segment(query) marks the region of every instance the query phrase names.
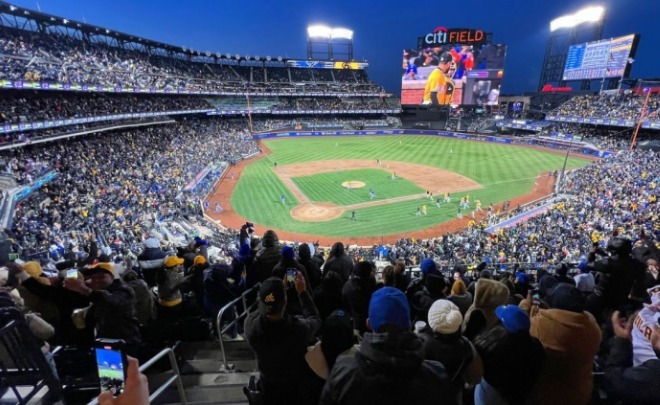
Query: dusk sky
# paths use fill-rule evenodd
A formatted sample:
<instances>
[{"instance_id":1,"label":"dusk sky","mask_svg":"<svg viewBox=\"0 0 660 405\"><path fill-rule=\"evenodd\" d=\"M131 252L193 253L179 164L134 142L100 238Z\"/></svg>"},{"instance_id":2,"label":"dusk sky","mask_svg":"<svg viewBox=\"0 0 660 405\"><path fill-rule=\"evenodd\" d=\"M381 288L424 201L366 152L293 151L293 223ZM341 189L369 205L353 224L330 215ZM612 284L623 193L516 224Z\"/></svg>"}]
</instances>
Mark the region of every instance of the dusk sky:
<instances>
[{"instance_id":1,"label":"dusk sky","mask_svg":"<svg viewBox=\"0 0 660 405\"><path fill-rule=\"evenodd\" d=\"M401 50L416 46L417 38L439 26L476 28L493 33L494 42L508 44L503 90L503 94L514 94L536 90L549 34L549 23L552 19L577 10L586 5L603 4L608 8L603 38L635 33L642 34L631 76L638 78L660 78L660 29L657 18L660 14L660 0L608 0L601 2L570 0L525 0L401 1L384 0L284 1L263 0L243 1L211 0L116 0L110 1L88 0L14 0L9 3L37 10L37 2L43 12L78 20L150 39L199 50L243 55L278 56L304 59L306 55L306 26L312 22L350 28L355 31L355 59L369 61L369 77L398 96L400 89Z\"/></svg>"}]
</instances>

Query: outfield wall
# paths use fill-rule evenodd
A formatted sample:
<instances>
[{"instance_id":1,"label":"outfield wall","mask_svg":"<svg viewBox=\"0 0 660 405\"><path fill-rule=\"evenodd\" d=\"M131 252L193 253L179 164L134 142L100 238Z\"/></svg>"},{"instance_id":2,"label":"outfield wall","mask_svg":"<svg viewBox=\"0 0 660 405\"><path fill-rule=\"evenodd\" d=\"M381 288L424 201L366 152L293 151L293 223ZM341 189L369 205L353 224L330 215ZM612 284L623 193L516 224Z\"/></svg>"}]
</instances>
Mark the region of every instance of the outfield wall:
<instances>
[{"instance_id":1,"label":"outfield wall","mask_svg":"<svg viewBox=\"0 0 660 405\"><path fill-rule=\"evenodd\" d=\"M570 148L572 153L578 154L591 157L603 158L611 156L610 152L598 150L597 148L577 144L557 139L558 140L531 138L505 137L446 131L428 130L400 129L384 129L382 130L352 130L330 131L304 131L266 132L253 135L254 140L275 138L296 137L342 136L369 136L392 135L411 135L440 136L450 138L480 141L507 144L533 146L555 150L566 150Z\"/></svg>"}]
</instances>

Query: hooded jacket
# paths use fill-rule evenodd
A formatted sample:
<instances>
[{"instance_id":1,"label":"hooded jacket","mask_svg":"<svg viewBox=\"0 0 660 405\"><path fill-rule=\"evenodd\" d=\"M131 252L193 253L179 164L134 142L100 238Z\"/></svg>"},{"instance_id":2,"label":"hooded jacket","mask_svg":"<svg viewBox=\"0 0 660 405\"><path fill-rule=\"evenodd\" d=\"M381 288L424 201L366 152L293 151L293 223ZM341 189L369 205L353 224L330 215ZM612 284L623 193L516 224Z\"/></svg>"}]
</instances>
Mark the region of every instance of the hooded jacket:
<instances>
[{"instance_id":1,"label":"hooded jacket","mask_svg":"<svg viewBox=\"0 0 660 405\"><path fill-rule=\"evenodd\" d=\"M660 385L657 378L660 374L660 358L649 360L633 368L632 359L633 350L631 342L623 338L615 337L612 341L610 353L605 369L604 376L605 380L604 389L611 398L623 400L623 404L648 405L660 403Z\"/></svg>"},{"instance_id":2,"label":"hooded jacket","mask_svg":"<svg viewBox=\"0 0 660 405\"><path fill-rule=\"evenodd\" d=\"M268 230L264 235L262 242L262 248L257 252L253 266L253 270L256 276L258 282L262 282L272 276L272 270L281 258L281 248L277 234L273 230Z\"/></svg>"},{"instance_id":3,"label":"hooded jacket","mask_svg":"<svg viewBox=\"0 0 660 405\"><path fill-rule=\"evenodd\" d=\"M424 360L423 342L410 331L403 332L379 333L365 333L360 349L354 356L344 356L339 358L332 369L322 393L320 405L341 404L361 404L370 403L384 405L414 404L418 405L443 403L448 404L455 403L451 397L451 389L444 366L436 361Z\"/></svg>"},{"instance_id":4,"label":"hooded jacket","mask_svg":"<svg viewBox=\"0 0 660 405\"><path fill-rule=\"evenodd\" d=\"M307 244L301 244L299 247L299 260L300 264L304 266L306 270L308 279L310 286L310 290L313 290L320 285L322 280L322 276L320 268L318 264L312 259L311 250Z\"/></svg>"},{"instance_id":5,"label":"hooded jacket","mask_svg":"<svg viewBox=\"0 0 660 405\"><path fill-rule=\"evenodd\" d=\"M541 405L546 404L578 405L588 403L591 397L593 381L592 372L594 355L598 352L601 341L601 334L600 329L594 317L588 312L579 313L558 309L540 309L536 315L531 318L530 334L540 340L544 347L546 355L546 359L539 380L539 397Z\"/></svg>"},{"instance_id":6,"label":"hooded jacket","mask_svg":"<svg viewBox=\"0 0 660 405\"><path fill-rule=\"evenodd\" d=\"M479 310L485 318L486 322L483 326L477 329L483 330L491 327L499 320L495 314L495 310L498 306L507 304L509 296L508 288L503 284L493 280L481 278L477 282L475 288L474 302L465 314L463 325L464 331L470 322L473 312Z\"/></svg>"},{"instance_id":7,"label":"hooded jacket","mask_svg":"<svg viewBox=\"0 0 660 405\"><path fill-rule=\"evenodd\" d=\"M323 267L324 273L331 271L337 272L341 277L344 282L348 281L353 269L353 261L347 256L346 256L343 244L337 242L332 246L330 253L330 257Z\"/></svg>"},{"instance_id":8,"label":"hooded jacket","mask_svg":"<svg viewBox=\"0 0 660 405\"><path fill-rule=\"evenodd\" d=\"M145 280L149 286L155 285L156 272L163 267L163 263L167 255L160 247L146 247L138 257L138 264L143 274Z\"/></svg>"},{"instance_id":9,"label":"hooded jacket","mask_svg":"<svg viewBox=\"0 0 660 405\"><path fill-rule=\"evenodd\" d=\"M596 261L592 261L593 252L587 265L588 270L601 273L597 279L596 285L594 289L594 294L603 298L605 306L610 309L616 309L626 303L634 285L637 282L642 282L645 272L643 264L634 259L628 254L622 253L620 254L616 253L609 257L606 257Z\"/></svg>"}]
</instances>

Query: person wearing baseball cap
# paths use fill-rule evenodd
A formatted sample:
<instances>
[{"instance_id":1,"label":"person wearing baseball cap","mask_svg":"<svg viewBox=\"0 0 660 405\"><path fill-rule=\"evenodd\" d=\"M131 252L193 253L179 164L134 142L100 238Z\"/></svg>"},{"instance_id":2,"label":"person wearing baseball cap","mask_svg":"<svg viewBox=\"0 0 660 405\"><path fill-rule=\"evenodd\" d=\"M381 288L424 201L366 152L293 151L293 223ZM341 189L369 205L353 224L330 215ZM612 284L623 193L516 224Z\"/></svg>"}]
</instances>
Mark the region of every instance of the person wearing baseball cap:
<instances>
[{"instance_id":1,"label":"person wearing baseball cap","mask_svg":"<svg viewBox=\"0 0 660 405\"><path fill-rule=\"evenodd\" d=\"M36 281L26 271L17 271L16 276L29 291L41 297L58 305L66 335L62 338L73 343L92 345L95 338L121 339L125 341L128 354L136 355L141 338L138 321L135 313L134 292L120 279L115 277L114 266L110 263L99 263L83 270L84 280L80 278L68 278L64 280L63 285L45 285ZM78 331L67 323L70 319L63 310L71 311L75 308L83 308L89 306L85 318L86 329Z\"/></svg>"},{"instance_id":2,"label":"person wearing baseball cap","mask_svg":"<svg viewBox=\"0 0 660 405\"><path fill-rule=\"evenodd\" d=\"M424 92L423 100L422 104L429 105L450 105L455 85L451 79L450 70L454 61L453 57L450 52L442 52L437 59L437 68L432 71L427 80Z\"/></svg>"},{"instance_id":3,"label":"person wearing baseball cap","mask_svg":"<svg viewBox=\"0 0 660 405\"><path fill-rule=\"evenodd\" d=\"M180 289L182 285L188 281L192 276L183 277L183 269L184 259L176 256L168 256L163 260L164 269L159 270L156 276L156 281L158 289L158 318L177 318L183 315L183 297Z\"/></svg>"},{"instance_id":4,"label":"person wearing baseball cap","mask_svg":"<svg viewBox=\"0 0 660 405\"><path fill-rule=\"evenodd\" d=\"M434 361L425 360L422 342L411 330L410 309L405 294L394 287L386 286L374 292L371 297L367 322L371 332L365 333L359 351L353 356L345 356L338 358L328 377L322 393L320 403L334 404L357 403L390 404L425 404L452 403L449 378L443 365Z\"/></svg>"},{"instance_id":5,"label":"person wearing baseball cap","mask_svg":"<svg viewBox=\"0 0 660 405\"><path fill-rule=\"evenodd\" d=\"M259 310L251 313L247 316L244 326L246 339L256 354L261 384L264 394L264 404L284 404L303 405L309 403L302 383L308 372L305 357L307 347L321 326L319 313L306 287L305 277L297 271L292 281L288 281L288 275L283 278L271 277L262 282L258 295ZM302 310L303 316L292 316L287 311L286 284L293 283Z\"/></svg>"}]
</instances>

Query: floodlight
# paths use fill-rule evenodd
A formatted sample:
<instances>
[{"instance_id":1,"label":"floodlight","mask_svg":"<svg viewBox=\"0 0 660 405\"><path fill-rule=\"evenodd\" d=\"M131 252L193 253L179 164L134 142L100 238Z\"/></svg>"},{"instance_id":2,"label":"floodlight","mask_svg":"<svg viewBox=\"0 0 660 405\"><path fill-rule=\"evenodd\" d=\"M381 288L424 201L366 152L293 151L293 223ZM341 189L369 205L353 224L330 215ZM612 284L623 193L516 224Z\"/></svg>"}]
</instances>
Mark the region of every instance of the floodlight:
<instances>
[{"instance_id":1,"label":"floodlight","mask_svg":"<svg viewBox=\"0 0 660 405\"><path fill-rule=\"evenodd\" d=\"M345 28L333 28L331 33L331 37L334 39L344 39L351 40L353 36L353 31Z\"/></svg>"},{"instance_id":2,"label":"floodlight","mask_svg":"<svg viewBox=\"0 0 660 405\"><path fill-rule=\"evenodd\" d=\"M247 54L244 58L247 60L251 59L250 58L249 54L248 56Z\"/></svg>"},{"instance_id":3,"label":"floodlight","mask_svg":"<svg viewBox=\"0 0 660 405\"><path fill-rule=\"evenodd\" d=\"M238 59L236 60L240 59L240 55L238 54L236 54L235 57L235 59Z\"/></svg>"},{"instance_id":4,"label":"floodlight","mask_svg":"<svg viewBox=\"0 0 660 405\"><path fill-rule=\"evenodd\" d=\"M601 6L590 6L578 11L573 14L560 17L551 21L550 26L551 31L553 31L564 28L571 28L586 22L595 22L600 21L603 19L605 12L605 8Z\"/></svg>"},{"instance_id":5,"label":"floodlight","mask_svg":"<svg viewBox=\"0 0 660 405\"><path fill-rule=\"evenodd\" d=\"M266 60L269 61L271 61L271 56L266 56Z\"/></svg>"},{"instance_id":6,"label":"floodlight","mask_svg":"<svg viewBox=\"0 0 660 405\"><path fill-rule=\"evenodd\" d=\"M258 61L260 60L260 56L258 55L257 55L253 58Z\"/></svg>"},{"instance_id":7,"label":"floodlight","mask_svg":"<svg viewBox=\"0 0 660 405\"><path fill-rule=\"evenodd\" d=\"M226 53L226 58L230 58L229 59L233 56L229 53Z\"/></svg>"},{"instance_id":8,"label":"floodlight","mask_svg":"<svg viewBox=\"0 0 660 405\"><path fill-rule=\"evenodd\" d=\"M332 29L329 27L321 25L314 25L312 26L308 26L307 30L309 38L331 38L332 34Z\"/></svg>"},{"instance_id":9,"label":"floodlight","mask_svg":"<svg viewBox=\"0 0 660 405\"><path fill-rule=\"evenodd\" d=\"M277 60L281 62L283 59L280 55L279 57L278 55Z\"/></svg>"}]
</instances>

